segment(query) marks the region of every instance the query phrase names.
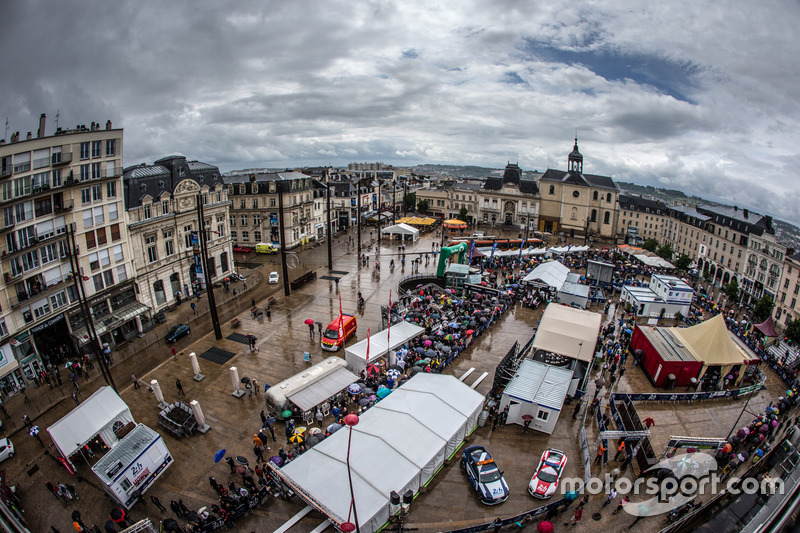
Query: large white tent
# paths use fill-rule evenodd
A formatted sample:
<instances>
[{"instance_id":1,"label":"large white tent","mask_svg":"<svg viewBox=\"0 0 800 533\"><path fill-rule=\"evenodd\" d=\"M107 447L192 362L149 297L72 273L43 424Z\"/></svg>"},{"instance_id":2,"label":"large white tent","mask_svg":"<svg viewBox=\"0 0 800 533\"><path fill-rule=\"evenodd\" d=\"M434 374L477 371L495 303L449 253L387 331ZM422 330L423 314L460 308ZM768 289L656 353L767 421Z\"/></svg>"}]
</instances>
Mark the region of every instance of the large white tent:
<instances>
[{"instance_id":1,"label":"large white tent","mask_svg":"<svg viewBox=\"0 0 800 533\"><path fill-rule=\"evenodd\" d=\"M135 421L127 405L111 387L105 386L99 389L78 406L47 429L52 440L63 456L67 459L98 434L109 448L113 448L119 440L114 431L115 422L123 425Z\"/></svg>"},{"instance_id":2,"label":"large white tent","mask_svg":"<svg viewBox=\"0 0 800 533\"><path fill-rule=\"evenodd\" d=\"M402 494L408 490L417 493L457 450L463 439L475 429L484 397L452 376L439 374L419 373L362 415L358 424L352 427L350 459L354 498L356 503L360 530L364 533L374 533L389 519L389 496L392 491ZM350 512L350 493L346 461L349 433L345 427L281 468L270 465L305 501L325 514L338 526L350 516L351 521L356 521Z\"/></svg>"},{"instance_id":3,"label":"large white tent","mask_svg":"<svg viewBox=\"0 0 800 533\"><path fill-rule=\"evenodd\" d=\"M587 362L591 362L601 323L602 316L598 313L552 303L546 307L536 332L533 343L534 350L542 350Z\"/></svg>"},{"instance_id":4,"label":"large white tent","mask_svg":"<svg viewBox=\"0 0 800 533\"><path fill-rule=\"evenodd\" d=\"M381 234L385 236L392 236L397 235L401 236L402 240L405 240L407 236L410 236L412 241L415 241L419 239L419 230L405 223L399 223L381 230Z\"/></svg>"},{"instance_id":5,"label":"large white tent","mask_svg":"<svg viewBox=\"0 0 800 533\"><path fill-rule=\"evenodd\" d=\"M523 282L535 284L542 284L552 287L557 291L561 289L566 281L570 271L568 267L557 261L550 261L539 265L523 278Z\"/></svg>"},{"instance_id":6,"label":"large white tent","mask_svg":"<svg viewBox=\"0 0 800 533\"><path fill-rule=\"evenodd\" d=\"M396 349L424 332L424 328L408 322L402 321L387 329L370 336L369 340L365 339L345 349L345 358L350 369L357 374L366 367L367 363L378 360L385 356L392 350ZM369 347L369 355L367 353Z\"/></svg>"}]
</instances>

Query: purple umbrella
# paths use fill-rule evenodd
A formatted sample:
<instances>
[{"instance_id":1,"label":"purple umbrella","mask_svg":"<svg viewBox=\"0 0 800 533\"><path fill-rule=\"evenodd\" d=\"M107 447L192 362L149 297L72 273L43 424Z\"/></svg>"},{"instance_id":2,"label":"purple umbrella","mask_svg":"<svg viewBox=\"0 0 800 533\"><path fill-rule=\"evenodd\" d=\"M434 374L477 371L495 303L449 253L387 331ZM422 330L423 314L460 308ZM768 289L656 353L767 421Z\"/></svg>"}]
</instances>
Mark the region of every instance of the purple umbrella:
<instances>
[{"instance_id":1,"label":"purple umbrella","mask_svg":"<svg viewBox=\"0 0 800 533\"><path fill-rule=\"evenodd\" d=\"M279 456L273 456L271 457L270 457L269 461L280 467L283 463L283 459Z\"/></svg>"}]
</instances>

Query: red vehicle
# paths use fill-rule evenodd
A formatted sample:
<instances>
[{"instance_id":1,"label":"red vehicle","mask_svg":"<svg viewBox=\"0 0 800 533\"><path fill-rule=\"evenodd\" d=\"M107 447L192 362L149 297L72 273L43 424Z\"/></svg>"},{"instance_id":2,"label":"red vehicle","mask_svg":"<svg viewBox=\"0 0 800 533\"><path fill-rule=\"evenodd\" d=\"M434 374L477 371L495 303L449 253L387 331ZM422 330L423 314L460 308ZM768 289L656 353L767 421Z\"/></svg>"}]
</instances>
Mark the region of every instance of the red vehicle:
<instances>
[{"instance_id":1,"label":"red vehicle","mask_svg":"<svg viewBox=\"0 0 800 533\"><path fill-rule=\"evenodd\" d=\"M236 253L247 253L251 252L252 249L248 247L234 247L233 250Z\"/></svg>"},{"instance_id":2,"label":"red vehicle","mask_svg":"<svg viewBox=\"0 0 800 533\"><path fill-rule=\"evenodd\" d=\"M543 499L551 497L557 491L560 478L567 463L567 457L564 452L556 449L547 449L542 455L536 470L529 484L528 491L534 497Z\"/></svg>"}]
</instances>

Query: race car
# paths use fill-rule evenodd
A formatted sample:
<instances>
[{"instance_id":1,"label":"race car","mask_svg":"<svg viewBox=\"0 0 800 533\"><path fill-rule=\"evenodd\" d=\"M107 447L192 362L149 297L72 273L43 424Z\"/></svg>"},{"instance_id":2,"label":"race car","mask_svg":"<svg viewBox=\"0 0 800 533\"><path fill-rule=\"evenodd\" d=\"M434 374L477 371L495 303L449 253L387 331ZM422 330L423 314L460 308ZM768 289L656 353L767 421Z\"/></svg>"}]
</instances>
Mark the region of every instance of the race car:
<instances>
[{"instance_id":1,"label":"race car","mask_svg":"<svg viewBox=\"0 0 800 533\"><path fill-rule=\"evenodd\" d=\"M532 477L528 487L528 491L532 496L543 499L551 497L555 493L558 488L559 481L567 462L567 457L564 452L556 449L549 449L543 452L538 465Z\"/></svg>"},{"instance_id":2,"label":"race car","mask_svg":"<svg viewBox=\"0 0 800 533\"><path fill-rule=\"evenodd\" d=\"M461 458L461 464L480 501L485 504L492 505L504 502L509 497L509 489L501 471L485 448L479 445L475 445L466 448L463 452Z\"/></svg>"}]
</instances>

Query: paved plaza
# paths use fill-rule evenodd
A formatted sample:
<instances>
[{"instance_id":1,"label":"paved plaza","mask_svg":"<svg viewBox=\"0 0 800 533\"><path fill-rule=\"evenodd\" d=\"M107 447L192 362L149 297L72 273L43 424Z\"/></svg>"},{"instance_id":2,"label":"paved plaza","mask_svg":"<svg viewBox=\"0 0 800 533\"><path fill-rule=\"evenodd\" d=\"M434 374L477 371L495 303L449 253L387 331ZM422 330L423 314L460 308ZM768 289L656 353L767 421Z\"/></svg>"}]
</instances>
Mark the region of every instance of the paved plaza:
<instances>
[{"instance_id":1,"label":"paved plaza","mask_svg":"<svg viewBox=\"0 0 800 533\"><path fill-rule=\"evenodd\" d=\"M410 261L414 252L430 252L434 234L408 246L406 268L401 269L395 247L384 247L381 254L382 266L379 279L374 275L375 245L366 252L369 230L363 231L365 252L371 256L369 267L359 267L354 247L346 247L347 234L334 244L334 274L327 271L325 245L297 252L291 279L310 269L318 272L318 279L284 297L282 284L270 286L265 280L271 270L279 270L280 256L259 256L265 266L247 272L247 289L236 283L237 295L216 291L224 339L215 340L205 299L197 303L197 317L186 303L168 315L168 323L114 352L113 375L122 398L129 405L135 420L158 430L156 400L146 387L132 388L131 371L144 383L157 378L168 402L180 399L174 381L180 378L188 400L198 400L212 429L207 433L179 439L161 432L175 462L147 493L149 507L138 504L130 511L135 520L148 515L155 523L172 513L161 513L148 499L153 494L167 507L171 499L181 499L191 510L217 502L208 482L209 475L227 483L230 469L224 462L214 464L214 452L225 448L229 455L245 455L253 465L252 436L261 424L259 413L264 407L263 383L273 384L307 367L302 353L310 352L312 364L331 354L321 351L318 333L311 340L304 320L309 318L326 324L338 314L337 286L336 277L344 311L358 314L358 340L381 329L379 306L388 304L390 289L396 298L398 281L411 274ZM479 504L456 460L443 468L425 492L414 501L406 526L422 531L441 531L488 522L499 516L513 516L542 504L527 493L526 486L542 451L551 446L565 451L570 458L565 476L582 477L578 437L579 421L572 420L573 405L566 404L552 436L510 425L500 428L478 427L470 442L487 446L504 472L512 492L507 502L493 508ZM43 430L76 406L71 399L72 386L66 383L60 388L28 389L29 403L20 394L6 403L11 418L4 421L6 432L16 445L18 455L2 464L9 483L22 487L22 502L31 531L70 530L72 509L80 509L85 523L103 525L112 507L86 463L79 465L80 479L75 483L80 499L68 506L49 495L44 482L69 482L67 472L21 429L21 416L28 413ZM722 401L711 403L638 405L640 415L654 417L653 448L660 454L669 435L726 437L742 410L743 401ZM488 394L496 365L517 340L523 345L531 336L544 307L534 310L515 304L445 371L457 376L474 367L469 383L484 372L490 373L476 390ZM237 531L273 531L305 506L296 497L289 502L272 499L238 522ZM601 509L602 498L598 496L587 504L583 519L571 531L625 530L635 518L622 513L611 517L614 504ZM236 354L222 365L199 359L204 381L194 382L188 352L202 354L213 347ZM258 395L234 398L228 367L237 366L240 375L257 379L262 388ZM179 322L190 322L192 334L178 342L178 357L175 361L161 339L167 327ZM653 390L643 372L629 362L627 372L616 390L621 392ZM768 388L752 398L747 411L757 413L784 388L767 367ZM249 312L253 299L262 309L268 297L275 297L271 317L253 319ZM321 514L309 513L292 531L310 531L322 521ZM103 385L95 370L90 381L81 380L81 400ZM251 351L247 344L226 338L233 333L256 335L257 351ZM637 530L656 531L663 525L663 516L638 522ZM278 443L270 442L270 456L286 443L281 423L277 426ZM590 421L585 425L592 453L596 442L596 424ZM358 291L367 299L366 310L355 312ZM557 531L572 514L568 511L556 521ZM434 273L434 261L420 268L420 273ZM234 331L229 323L236 316L242 325ZM391 272L387 263L394 256L397 267ZM590 515L600 510L602 518L595 522ZM753 417L745 412L740 427Z\"/></svg>"}]
</instances>

